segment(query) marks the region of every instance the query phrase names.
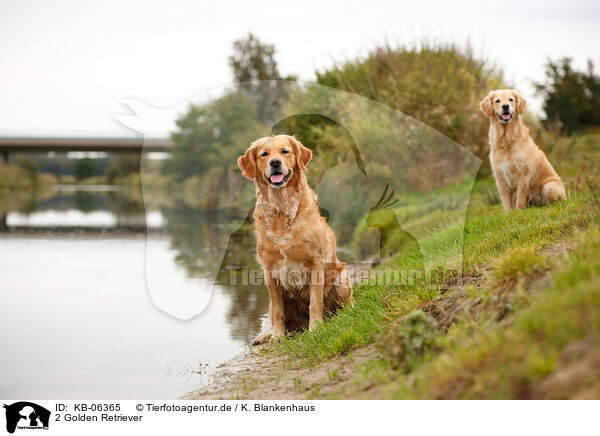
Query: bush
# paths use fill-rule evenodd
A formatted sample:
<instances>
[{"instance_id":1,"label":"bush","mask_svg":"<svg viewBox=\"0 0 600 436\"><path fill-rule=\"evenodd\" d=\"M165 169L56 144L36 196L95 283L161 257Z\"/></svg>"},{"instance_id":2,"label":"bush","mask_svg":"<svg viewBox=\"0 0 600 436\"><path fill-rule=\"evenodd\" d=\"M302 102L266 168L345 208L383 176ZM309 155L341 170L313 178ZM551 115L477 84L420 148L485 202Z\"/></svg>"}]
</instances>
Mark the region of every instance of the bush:
<instances>
[{"instance_id":1,"label":"bush","mask_svg":"<svg viewBox=\"0 0 600 436\"><path fill-rule=\"evenodd\" d=\"M503 83L502 73L474 55L470 47L460 48L455 45L441 45L437 46L425 43L418 47L402 47L394 49L388 46L376 49L363 60L345 63L330 70L317 74L319 84L352 92L381 102L397 109L425 123L466 147L481 157L485 157L487 146L487 132L488 120L480 113L478 105L482 98L492 89L502 87Z\"/></svg>"},{"instance_id":2,"label":"bush","mask_svg":"<svg viewBox=\"0 0 600 436\"><path fill-rule=\"evenodd\" d=\"M405 315L392 323L388 331L380 336L377 345L378 348L390 365L395 368L401 368L408 372L412 369L419 359L424 355L426 351L432 348L435 342L437 323L434 318L420 310L414 310Z\"/></svg>"},{"instance_id":3,"label":"bush","mask_svg":"<svg viewBox=\"0 0 600 436\"><path fill-rule=\"evenodd\" d=\"M25 160L19 160L19 162L14 164L0 164L0 191L9 191L32 190L37 188L44 187L57 183L57 178L52 174L33 172L34 167Z\"/></svg>"},{"instance_id":4,"label":"bush","mask_svg":"<svg viewBox=\"0 0 600 436\"><path fill-rule=\"evenodd\" d=\"M533 245L528 247L518 247L508 250L506 254L501 258L493 274L498 281L509 281L542 271L547 267L547 261L543 256L537 253Z\"/></svg>"}]
</instances>

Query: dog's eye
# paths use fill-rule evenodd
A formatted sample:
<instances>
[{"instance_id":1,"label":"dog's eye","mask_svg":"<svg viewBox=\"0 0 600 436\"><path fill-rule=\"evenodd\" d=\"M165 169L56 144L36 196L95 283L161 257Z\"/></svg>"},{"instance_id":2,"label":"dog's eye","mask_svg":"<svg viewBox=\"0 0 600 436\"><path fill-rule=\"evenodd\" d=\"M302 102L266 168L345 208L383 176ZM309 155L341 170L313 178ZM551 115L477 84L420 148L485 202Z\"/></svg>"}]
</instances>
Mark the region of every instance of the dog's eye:
<instances>
[{"instance_id":1,"label":"dog's eye","mask_svg":"<svg viewBox=\"0 0 600 436\"><path fill-rule=\"evenodd\" d=\"M267 151L263 151L260 155L262 157L264 157L268 155L268 152Z\"/></svg>"},{"instance_id":2,"label":"dog's eye","mask_svg":"<svg viewBox=\"0 0 600 436\"><path fill-rule=\"evenodd\" d=\"M289 153L289 150L285 149L282 149L281 152L282 154L286 154Z\"/></svg>"},{"instance_id":3,"label":"dog's eye","mask_svg":"<svg viewBox=\"0 0 600 436\"><path fill-rule=\"evenodd\" d=\"M496 99L495 102L495 103L499 103L500 101L500 99Z\"/></svg>"},{"instance_id":4,"label":"dog's eye","mask_svg":"<svg viewBox=\"0 0 600 436\"><path fill-rule=\"evenodd\" d=\"M514 102L514 99L512 98L510 98L509 101Z\"/></svg>"}]
</instances>

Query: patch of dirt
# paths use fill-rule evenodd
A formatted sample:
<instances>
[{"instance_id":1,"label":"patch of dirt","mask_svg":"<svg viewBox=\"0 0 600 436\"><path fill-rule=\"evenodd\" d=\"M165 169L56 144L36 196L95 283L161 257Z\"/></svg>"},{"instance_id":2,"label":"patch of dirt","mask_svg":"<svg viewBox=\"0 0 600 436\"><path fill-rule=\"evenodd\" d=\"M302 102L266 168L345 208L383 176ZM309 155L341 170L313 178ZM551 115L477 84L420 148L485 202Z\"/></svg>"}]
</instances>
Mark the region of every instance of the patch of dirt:
<instances>
[{"instance_id":1,"label":"patch of dirt","mask_svg":"<svg viewBox=\"0 0 600 436\"><path fill-rule=\"evenodd\" d=\"M184 395L180 399L307 399L332 397L342 399L348 395L352 397L360 396L372 387L371 385L358 385L354 378L356 367L373 358L381 358L372 345L354 351L308 368L295 365L288 359L253 351L240 355L221 365L214 371L212 384Z\"/></svg>"}]
</instances>

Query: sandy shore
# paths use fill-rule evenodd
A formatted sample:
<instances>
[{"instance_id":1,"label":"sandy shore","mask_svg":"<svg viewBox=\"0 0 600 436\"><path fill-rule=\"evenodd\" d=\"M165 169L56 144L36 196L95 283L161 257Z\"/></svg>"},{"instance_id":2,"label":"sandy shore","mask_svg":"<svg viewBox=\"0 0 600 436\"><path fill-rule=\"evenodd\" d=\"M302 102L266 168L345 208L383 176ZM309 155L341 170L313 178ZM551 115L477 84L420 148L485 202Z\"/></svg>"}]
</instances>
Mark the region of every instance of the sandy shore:
<instances>
[{"instance_id":1,"label":"sandy shore","mask_svg":"<svg viewBox=\"0 0 600 436\"><path fill-rule=\"evenodd\" d=\"M269 346L262 347L267 352L252 351L241 354L217 367L212 376L212 382L203 388L183 394L179 399L241 399L270 400L274 399L357 398L371 398L377 395L372 385L362 383L356 379L356 368L365 365L369 359L381 358L372 345L365 347L315 365L305 365L268 352Z\"/></svg>"}]
</instances>

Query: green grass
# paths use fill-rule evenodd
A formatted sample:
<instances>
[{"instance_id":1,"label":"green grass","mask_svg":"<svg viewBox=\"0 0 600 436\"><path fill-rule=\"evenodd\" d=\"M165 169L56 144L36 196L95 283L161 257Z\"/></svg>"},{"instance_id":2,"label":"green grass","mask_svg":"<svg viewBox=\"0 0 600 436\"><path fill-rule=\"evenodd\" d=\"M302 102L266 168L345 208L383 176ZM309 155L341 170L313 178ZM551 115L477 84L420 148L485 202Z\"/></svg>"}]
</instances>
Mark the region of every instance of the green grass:
<instances>
[{"instance_id":1,"label":"green grass","mask_svg":"<svg viewBox=\"0 0 600 436\"><path fill-rule=\"evenodd\" d=\"M550 206L504 212L497 201L493 179L485 179L475 182L463 228L460 209L440 213L435 204L451 204L454 192L450 190L424 197L422 203L410 201L396 213L407 221L401 225L412 232L423 236L419 239L427 267L474 280L461 287L448 289L448 284L461 283L446 276L447 282L431 287L420 281L410 284L395 281L383 285L374 281L354 287L355 305L328 319L316 330L287 338L269 351L289 357L296 366L311 366L375 342L377 338L390 337L390 322L398 325L406 314L419 309L425 310L445 301L452 303L449 310L456 310L449 322L439 324L434 344L415 354L406 365L375 358L356 369L356 385L377 385L385 388L386 395L393 398L528 398L536 395L539 383L556 369L561 350L570 343L600 330L600 237L596 227L600 222L600 174L594 166L580 163L600 157L598 135L567 141L559 138L551 146L550 161L558 161L568 189L568 199ZM586 234L578 249L567 261L550 259L543 249L551 244L565 244L579 239L582 234ZM416 268L415 259L400 251L382 267L402 269ZM541 288L529 286L540 275L548 278ZM401 326L397 337L405 337Z\"/></svg>"},{"instance_id":2,"label":"green grass","mask_svg":"<svg viewBox=\"0 0 600 436\"><path fill-rule=\"evenodd\" d=\"M592 199L592 193L576 193L564 202L547 207L505 213L497 206L478 204L467 219L464 235L459 225L453 225L430 235L422 246L423 251L434 254L427 260L432 267L438 266L445 269L459 269L461 265L465 274L471 274L477 265L499 257L508 250L517 247L542 247L548 243L564 241L587 227L589 223L597 222L600 210L589 206ZM420 307L424 302L432 300L440 293L439 289L424 288L418 285L407 288L400 283L392 283L386 286L375 284L363 284L355 287L355 307L344 309L315 330L285 340L276 348L295 358L305 359L308 363L313 364L373 342L377 334L387 326L391 315L402 315ZM404 258L401 252L384 266L407 270L414 267L413 260Z\"/></svg>"},{"instance_id":3,"label":"green grass","mask_svg":"<svg viewBox=\"0 0 600 436\"><path fill-rule=\"evenodd\" d=\"M499 282L509 282L544 270L547 266L547 259L542 255L536 252L535 246L529 246L527 247L518 247L510 249L507 252L498 262L493 274L494 278Z\"/></svg>"},{"instance_id":4,"label":"green grass","mask_svg":"<svg viewBox=\"0 0 600 436\"><path fill-rule=\"evenodd\" d=\"M310 364L317 363L333 356L345 353L354 348L361 347L373 342L378 331L385 322L385 314L386 300L391 297L393 289L387 291L373 287L366 286L356 289L355 296L355 308L346 308L340 311L334 316L328 319L318 329L293 337L288 337L275 348L293 357L305 359Z\"/></svg>"},{"instance_id":5,"label":"green grass","mask_svg":"<svg viewBox=\"0 0 600 436\"><path fill-rule=\"evenodd\" d=\"M595 227L588 232L562 268L554 274L553 285L548 289L535 295L528 306L514 315L509 325L490 324L475 332L457 324L448 335L451 339L446 342L443 350L434 360L425 364L413 374L415 383L408 383L403 379L389 395L395 397L442 398L530 398L535 395L539 383L555 370L560 353L569 343L600 333L600 231Z\"/></svg>"}]
</instances>

